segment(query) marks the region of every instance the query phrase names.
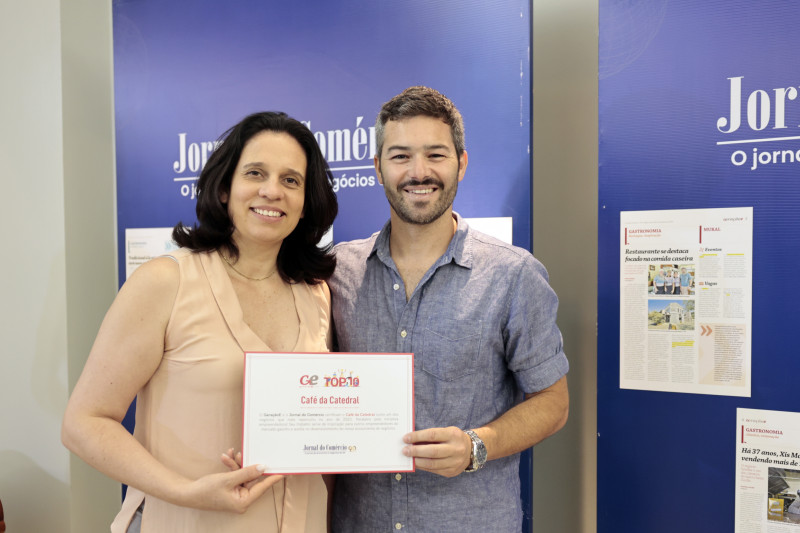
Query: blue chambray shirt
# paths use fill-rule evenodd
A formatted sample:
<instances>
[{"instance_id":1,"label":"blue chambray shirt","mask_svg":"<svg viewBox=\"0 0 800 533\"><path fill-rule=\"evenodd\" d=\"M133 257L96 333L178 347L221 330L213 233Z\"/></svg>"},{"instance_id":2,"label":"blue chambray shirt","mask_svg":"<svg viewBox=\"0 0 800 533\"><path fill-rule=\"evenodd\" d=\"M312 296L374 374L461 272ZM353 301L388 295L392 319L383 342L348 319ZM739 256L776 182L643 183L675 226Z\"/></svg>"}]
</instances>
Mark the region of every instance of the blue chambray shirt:
<instances>
[{"instance_id":1,"label":"blue chambray shirt","mask_svg":"<svg viewBox=\"0 0 800 533\"><path fill-rule=\"evenodd\" d=\"M546 269L528 252L471 229L456 213L457 230L446 251L422 278L409 300L389 250L390 223L369 238L336 245L337 269L329 283L332 294L333 317L340 352L414 352L415 406L415 429L454 426L464 429L480 427L502 415L526 394L547 388L567 373L568 363L562 348L562 337L555 323L558 300L548 283ZM332 525L334 532L376 532L401 531L441 533L470 531L515 532L521 531L521 508L518 466L519 454L488 462L482 470L447 478L419 470L415 473L338 475L334 497Z\"/></svg>"}]
</instances>

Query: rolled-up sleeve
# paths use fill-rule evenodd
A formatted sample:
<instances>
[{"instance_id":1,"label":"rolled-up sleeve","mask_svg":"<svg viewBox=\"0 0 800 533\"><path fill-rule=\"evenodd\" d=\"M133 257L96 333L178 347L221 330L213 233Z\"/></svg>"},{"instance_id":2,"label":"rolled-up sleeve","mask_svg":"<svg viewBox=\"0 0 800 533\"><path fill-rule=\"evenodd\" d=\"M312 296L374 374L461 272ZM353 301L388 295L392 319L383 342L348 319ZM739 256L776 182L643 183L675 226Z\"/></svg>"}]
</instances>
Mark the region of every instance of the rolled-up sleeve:
<instances>
[{"instance_id":1,"label":"rolled-up sleeve","mask_svg":"<svg viewBox=\"0 0 800 533\"><path fill-rule=\"evenodd\" d=\"M510 292L509 299L508 320L505 327L506 357L509 370L514 374L518 386L524 393L534 393L551 386L568 372L569 366L563 347L562 336L556 323L558 304L558 297L548 283L548 275L543 265L531 255L520 262L515 290Z\"/></svg>"}]
</instances>

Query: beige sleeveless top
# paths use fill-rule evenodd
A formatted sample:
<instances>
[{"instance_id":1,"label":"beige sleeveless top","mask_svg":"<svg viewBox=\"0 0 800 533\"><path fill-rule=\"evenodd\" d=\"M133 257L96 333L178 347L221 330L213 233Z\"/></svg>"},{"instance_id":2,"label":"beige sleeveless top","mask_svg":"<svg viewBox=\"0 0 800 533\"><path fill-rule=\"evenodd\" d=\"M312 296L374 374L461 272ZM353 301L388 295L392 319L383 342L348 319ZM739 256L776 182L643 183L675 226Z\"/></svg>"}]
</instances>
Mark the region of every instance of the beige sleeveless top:
<instances>
[{"instance_id":1,"label":"beige sleeveless top","mask_svg":"<svg viewBox=\"0 0 800 533\"><path fill-rule=\"evenodd\" d=\"M243 351L270 351L269 347L246 325L237 297L218 252L195 253L182 249L169 254L180 266L180 284L165 335L165 350L161 364L137 397L135 436L154 457L171 469L191 479L211 473L228 471L220 460L221 453L232 447L241 451ZM145 500L141 533L187 533L326 532L327 490L320 475L295 475L280 481L243 514L200 510L173 505L129 487L120 512L111 526L112 533L124 533L140 503ZM330 302L321 286L300 283L291 285L301 328L293 351L327 352L326 337L330 324Z\"/></svg>"}]
</instances>

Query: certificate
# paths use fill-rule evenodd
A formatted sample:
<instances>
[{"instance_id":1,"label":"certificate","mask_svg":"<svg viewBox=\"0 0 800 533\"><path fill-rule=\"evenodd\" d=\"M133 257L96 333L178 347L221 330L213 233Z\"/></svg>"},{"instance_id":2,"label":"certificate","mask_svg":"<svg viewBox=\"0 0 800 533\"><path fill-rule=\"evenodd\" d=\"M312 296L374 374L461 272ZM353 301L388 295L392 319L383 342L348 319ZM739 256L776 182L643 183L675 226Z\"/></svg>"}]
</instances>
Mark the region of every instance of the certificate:
<instances>
[{"instance_id":1,"label":"certificate","mask_svg":"<svg viewBox=\"0 0 800 533\"><path fill-rule=\"evenodd\" d=\"M413 459L402 455L402 436L414 430L413 381L413 354L357 353L276 353L246 352L244 369L243 465L260 464L266 466L266 474L404 472L415 470Z\"/></svg>"}]
</instances>

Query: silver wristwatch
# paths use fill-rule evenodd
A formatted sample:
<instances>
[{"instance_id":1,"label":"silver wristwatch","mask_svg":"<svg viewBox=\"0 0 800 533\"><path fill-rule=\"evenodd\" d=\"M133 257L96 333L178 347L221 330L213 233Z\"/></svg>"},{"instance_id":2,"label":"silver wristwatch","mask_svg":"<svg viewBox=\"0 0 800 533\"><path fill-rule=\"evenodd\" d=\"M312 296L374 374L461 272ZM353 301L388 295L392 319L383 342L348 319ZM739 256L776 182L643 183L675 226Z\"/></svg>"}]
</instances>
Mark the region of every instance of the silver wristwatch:
<instances>
[{"instance_id":1,"label":"silver wristwatch","mask_svg":"<svg viewBox=\"0 0 800 533\"><path fill-rule=\"evenodd\" d=\"M465 472L473 472L483 467L487 459L487 453L485 445L481 438L472 430L463 430L470 437L472 444L472 448L470 458L470 463L465 470Z\"/></svg>"}]
</instances>

